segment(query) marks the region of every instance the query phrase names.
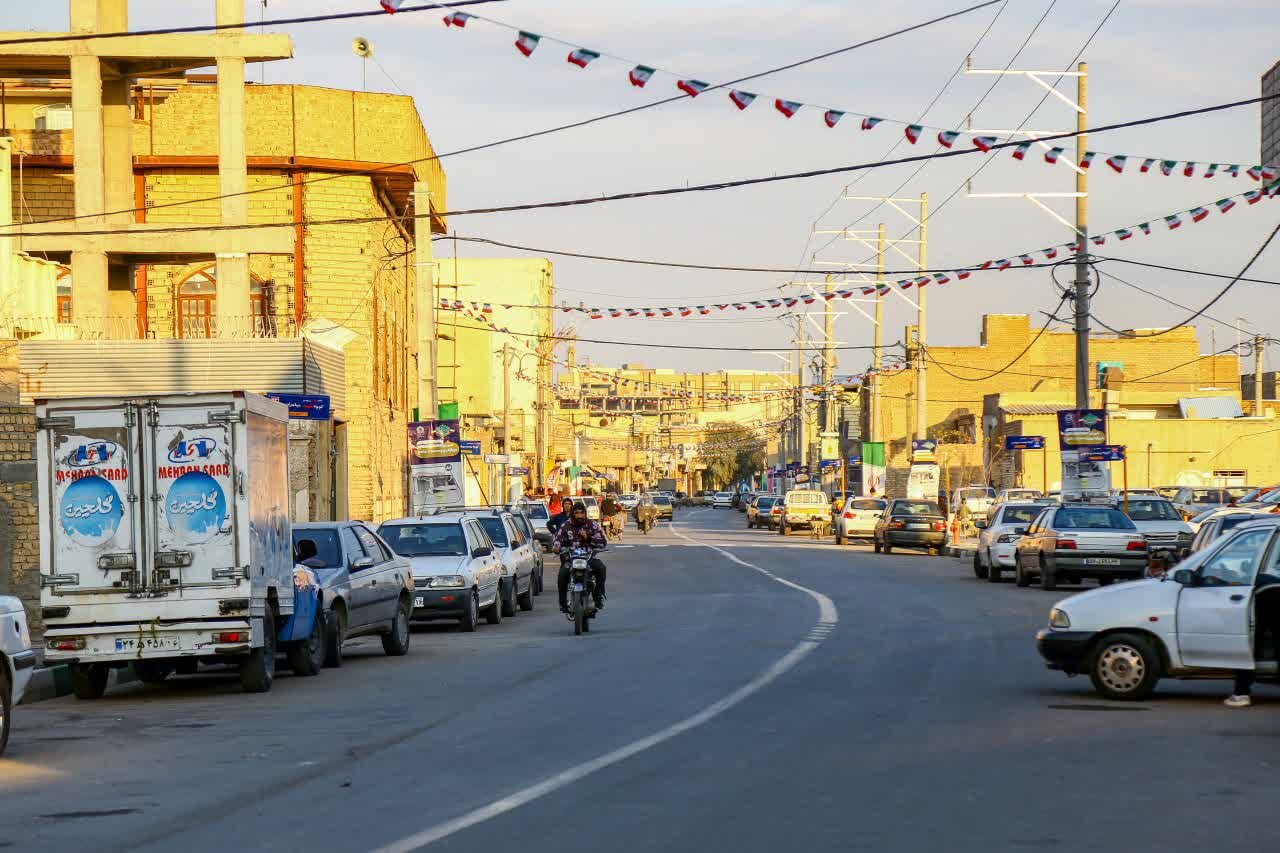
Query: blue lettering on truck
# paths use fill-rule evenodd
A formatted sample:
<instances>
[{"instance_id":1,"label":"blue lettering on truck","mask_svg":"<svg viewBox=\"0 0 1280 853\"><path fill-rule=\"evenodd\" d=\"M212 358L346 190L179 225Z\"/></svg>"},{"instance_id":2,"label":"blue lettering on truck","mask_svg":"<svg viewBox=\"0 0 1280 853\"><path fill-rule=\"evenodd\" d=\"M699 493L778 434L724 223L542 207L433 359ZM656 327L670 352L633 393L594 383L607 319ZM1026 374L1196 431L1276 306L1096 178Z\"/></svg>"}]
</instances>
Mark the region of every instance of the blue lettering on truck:
<instances>
[{"instance_id":1,"label":"blue lettering on truck","mask_svg":"<svg viewBox=\"0 0 1280 853\"><path fill-rule=\"evenodd\" d=\"M171 484L165 498L166 519L170 528L180 540L188 544L199 544L207 541L220 531L227 517L227 503L222 487L214 478L203 472L193 471L181 476Z\"/></svg>"},{"instance_id":2,"label":"blue lettering on truck","mask_svg":"<svg viewBox=\"0 0 1280 853\"><path fill-rule=\"evenodd\" d=\"M99 476L86 476L72 482L63 494L59 510L62 528L69 538L83 546L94 547L109 541L113 538L123 518L123 509L118 492L107 480Z\"/></svg>"}]
</instances>

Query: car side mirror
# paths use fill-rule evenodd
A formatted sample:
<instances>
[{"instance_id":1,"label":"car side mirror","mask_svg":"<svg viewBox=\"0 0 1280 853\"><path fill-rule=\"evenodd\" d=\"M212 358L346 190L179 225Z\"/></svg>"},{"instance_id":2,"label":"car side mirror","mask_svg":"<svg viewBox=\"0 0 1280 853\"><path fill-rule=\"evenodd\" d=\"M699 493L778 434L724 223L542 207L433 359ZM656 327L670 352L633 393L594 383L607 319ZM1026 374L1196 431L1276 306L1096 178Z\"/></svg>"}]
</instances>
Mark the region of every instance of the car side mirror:
<instances>
[{"instance_id":1,"label":"car side mirror","mask_svg":"<svg viewBox=\"0 0 1280 853\"><path fill-rule=\"evenodd\" d=\"M987 529L989 525L987 521L983 519L979 519L975 521L975 528L981 530Z\"/></svg>"},{"instance_id":2,"label":"car side mirror","mask_svg":"<svg viewBox=\"0 0 1280 853\"><path fill-rule=\"evenodd\" d=\"M375 564L373 558L369 556L363 556L358 558L357 558L351 562L349 569L355 571L372 567Z\"/></svg>"},{"instance_id":3,"label":"car side mirror","mask_svg":"<svg viewBox=\"0 0 1280 853\"><path fill-rule=\"evenodd\" d=\"M471 556L474 558L478 558L487 557L492 555L492 548L485 546L475 547L471 552Z\"/></svg>"},{"instance_id":4,"label":"car side mirror","mask_svg":"<svg viewBox=\"0 0 1280 853\"><path fill-rule=\"evenodd\" d=\"M1179 569L1173 573L1173 580L1183 586L1194 586L1196 576L1190 569Z\"/></svg>"}]
</instances>

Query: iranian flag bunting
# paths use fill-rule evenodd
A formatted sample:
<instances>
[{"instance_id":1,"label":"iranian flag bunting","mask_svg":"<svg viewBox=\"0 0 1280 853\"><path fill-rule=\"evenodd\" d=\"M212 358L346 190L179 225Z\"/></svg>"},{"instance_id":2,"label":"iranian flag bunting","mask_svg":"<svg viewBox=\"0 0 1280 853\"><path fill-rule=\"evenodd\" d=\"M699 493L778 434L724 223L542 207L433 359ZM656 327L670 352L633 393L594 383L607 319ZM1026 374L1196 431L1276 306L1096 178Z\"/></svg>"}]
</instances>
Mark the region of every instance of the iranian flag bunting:
<instances>
[{"instance_id":1,"label":"iranian flag bunting","mask_svg":"<svg viewBox=\"0 0 1280 853\"><path fill-rule=\"evenodd\" d=\"M1144 235L1150 235L1151 231L1151 227L1149 222L1143 222L1138 225L1139 229L1143 232Z\"/></svg>"},{"instance_id":2,"label":"iranian flag bunting","mask_svg":"<svg viewBox=\"0 0 1280 853\"><path fill-rule=\"evenodd\" d=\"M710 314L710 307L703 305L699 305L697 308L699 314L704 316Z\"/></svg>"},{"instance_id":3,"label":"iranian flag bunting","mask_svg":"<svg viewBox=\"0 0 1280 853\"><path fill-rule=\"evenodd\" d=\"M1213 163L1208 166L1203 174L1203 178L1211 178L1215 177L1219 164Z\"/></svg>"},{"instance_id":4,"label":"iranian flag bunting","mask_svg":"<svg viewBox=\"0 0 1280 853\"><path fill-rule=\"evenodd\" d=\"M817 299L812 295L802 295L801 300L804 304L809 305L813 304Z\"/></svg>"},{"instance_id":5,"label":"iranian flag bunting","mask_svg":"<svg viewBox=\"0 0 1280 853\"><path fill-rule=\"evenodd\" d=\"M978 270L989 270L992 266L994 262L991 260L986 260L979 265Z\"/></svg>"},{"instance_id":6,"label":"iranian flag bunting","mask_svg":"<svg viewBox=\"0 0 1280 853\"><path fill-rule=\"evenodd\" d=\"M1106 240L1106 235L1104 234L1102 235L1095 235L1090 238L1094 245L1104 245Z\"/></svg>"},{"instance_id":7,"label":"iranian flag bunting","mask_svg":"<svg viewBox=\"0 0 1280 853\"><path fill-rule=\"evenodd\" d=\"M380 5L387 13L395 13L399 9L403 2L403 0L381 0Z\"/></svg>"},{"instance_id":8,"label":"iranian flag bunting","mask_svg":"<svg viewBox=\"0 0 1280 853\"><path fill-rule=\"evenodd\" d=\"M932 274L935 280L938 284L946 284L951 281L950 277L946 273L940 272Z\"/></svg>"},{"instance_id":9,"label":"iranian flag bunting","mask_svg":"<svg viewBox=\"0 0 1280 853\"><path fill-rule=\"evenodd\" d=\"M1066 150L1062 147L1057 147L1055 146L1045 153L1044 158L1045 162L1052 164L1057 163L1061 155Z\"/></svg>"},{"instance_id":10,"label":"iranian flag bunting","mask_svg":"<svg viewBox=\"0 0 1280 853\"><path fill-rule=\"evenodd\" d=\"M1184 162L1183 173L1184 177L1192 177L1195 171L1196 163L1191 161Z\"/></svg>"},{"instance_id":11,"label":"iranian flag bunting","mask_svg":"<svg viewBox=\"0 0 1280 853\"><path fill-rule=\"evenodd\" d=\"M1227 174L1234 178L1239 176L1240 166L1237 164L1232 164L1225 169Z\"/></svg>"},{"instance_id":12,"label":"iranian flag bunting","mask_svg":"<svg viewBox=\"0 0 1280 853\"><path fill-rule=\"evenodd\" d=\"M657 317L656 313L653 309L649 308L645 308L643 311L645 317L650 318Z\"/></svg>"},{"instance_id":13,"label":"iranian flag bunting","mask_svg":"<svg viewBox=\"0 0 1280 853\"><path fill-rule=\"evenodd\" d=\"M984 135L973 137L972 141L974 146L984 152L988 152L998 141L997 137Z\"/></svg>"},{"instance_id":14,"label":"iranian flag bunting","mask_svg":"<svg viewBox=\"0 0 1280 853\"><path fill-rule=\"evenodd\" d=\"M830 128L834 128L844 115L844 112L836 110L827 110L824 114L824 123Z\"/></svg>"},{"instance_id":15,"label":"iranian flag bunting","mask_svg":"<svg viewBox=\"0 0 1280 853\"><path fill-rule=\"evenodd\" d=\"M643 88L655 72L654 68L642 65L638 65L629 72L629 80L633 86Z\"/></svg>"},{"instance_id":16,"label":"iranian flag bunting","mask_svg":"<svg viewBox=\"0 0 1280 853\"><path fill-rule=\"evenodd\" d=\"M1083 156L1079 164L1080 169L1089 169L1096 154L1096 152L1090 151L1086 151Z\"/></svg>"},{"instance_id":17,"label":"iranian flag bunting","mask_svg":"<svg viewBox=\"0 0 1280 853\"><path fill-rule=\"evenodd\" d=\"M1232 198L1224 198L1215 202L1215 206L1219 209L1220 212L1224 214L1228 212L1236 205L1236 201Z\"/></svg>"},{"instance_id":18,"label":"iranian flag bunting","mask_svg":"<svg viewBox=\"0 0 1280 853\"><path fill-rule=\"evenodd\" d=\"M1032 144L1031 142L1022 142L1015 146L1012 155L1014 159L1020 160L1024 159Z\"/></svg>"},{"instance_id":19,"label":"iranian flag bunting","mask_svg":"<svg viewBox=\"0 0 1280 853\"><path fill-rule=\"evenodd\" d=\"M1190 210L1193 222L1198 223L1208 216L1209 212L1206 208L1198 206Z\"/></svg>"},{"instance_id":20,"label":"iranian flag bunting","mask_svg":"<svg viewBox=\"0 0 1280 853\"><path fill-rule=\"evenodd\" d=\"M679 315L682 317L686 317L692 315L692 309L688 307L683 307L683 306L679 308Z\"/></svg>"},{"instance_id":21,"label":"iranian flag bunting","mask_svg":"<svg viewBox=\"0 0 1280 853\"><path fill-rule=\"evenodd\" d=\"M756 94L738 90L731 90L729 94L729 98L739 110L743 110L750 106L757 96Z\"/></svg>"},{"instance_id":22,"label":"iranian flag bunting","mask_svg":"<svg viewBox=\"0 0 1280 853\"><path fill-rule=\"evenodd\" d=\"M631 318L638 317L642 311L637 308L628 308L627 311L627 316Z\"/></svg>"},{"instance_id":23,"label":"iranian flag bunting","mask_svg":"<svg viewBox=\"0 0 1280 853\"><path fill-rule=\"evenodd\" d=\"M674 315L674 311L669 307L661 307L659 310L663 317L671 317Z\"/></svg>"},{"instance_id":24,"label":"iranian flag bunting","mask_svg":"<svg viewBox=\"0 0 1280 853\"><path fill-rule=\"evenodd\" d=\"M596 309L592 309L590 315L589 313L589 318L595 320L599 319L603 319L603 315Z\"/></svg>"},{"instance_id":25,"label":"iranian flag bunting","mask_svg":"<svg viewBox=\"0 0 1280 853\"><path fill-rule=\"evenodd\" d=\"M1123 172L1127 162L1127 155L1112 155L1104 162L1117 173Z\"/></svg>"},{"instance_id":26,"label":"iranian flag bunting","mask_svg":"<svg viewBox=\"0 0 1280 853\"><path fill-rule=\"evenodd\" d=\"M709 84L702 81L691 79L682 79L677 82L678 88L692 98L709 88Z\"/></svg>"},{"instance_id":27,"label":"iranian flag bunting","mask_svg":"<svg viewBox=\"0 0 1280 853\"><path fill-rule=\"evenodd\" d=\"M1277 177L1280 177L1280 168L1273 166L1263 166L1261 169L1261 177L1263 182L1270 182L1276 180Z\"/></svg>"},{"instance_id":28,"label":"iranian flag bunting","mask_svg":"<svg viewBox=\"0 0 1280 853\"><path fill-rule=\"evenodd\" d=\"M530 56L538 46L541 36L524 31L519 31L518 36L514 44L518 51L526 57Z\"/></svg>"},{"instance_id":29,"label":"iranian flag bunting","mask_svg":"<svg viewBox=\"0 0 1280 853\"><path fill-rule=\"evenodd\" d=\"M465 28L467 21L474 16L467 13L459 11L454 11L448 15L444 16L443 20L446 27L452 27Z\"/></svg>"},{"instance_id":30,"label":"iranian flag bunting","mask_svg":"<svg viewBox=\"0 0 1280 853\"><path fill-rule=\"evenodd\" d=\"M785 307L793 307L798 303L798 299L794 297L789 297L783 300Z\"/></svg>"},{"instance_id":31,"label":"iranian flag bunting","mask_svg":"<svg viewBox=\"0 0 1280 853\"><path fill-rule=\"evenodd\" d=\"M862 296L863 294L864 296L873 294L875 291L875 287L865 287L861 289Z\"/></svg>"},{"instance_id":32,"label":"iranian flag bunting","mask_svg":"<svg viewBox=\"0 0 1280 853\"><path fill-rule=\"evenodd\" d=\"M946 148L950 149L956 140L960 135L959 131L948 130L944 130L939 132L937 137L939 144Z\"/></svg>"},{"instance_id":33,"label":"iranian flag bunting","mask_svg":"<svg viewBox=\"0 0 1280 853\"><path fill-rule=\"evenodd\" d=\"M1261 167L1256 165L1250 167L1246 172L1250 178L1256 181L1260 180L1261 176Z\"/></svg>"},{"instance_id":34,"label":"iranian flag bunting","mask_svg":"<svg viewBox=\"0 0 1280 853\"><path fill-rule=\"evenodd\" d=\"M1034 260L1030 254L1020 254L1018 260L1025 266L1029 266L1033 264Z\"/></svg>"},{"instance_id":35,"label":"iranian flag bunting","mask_svg":"<svg viewBox=\"0 0 1280 853\"><path fill-rule=\"evenodd\" d=\"M779 98L775 99L775 108L787 118L791 118L800 110L803 105L799 102L790 101Z\"/></svg>"},{"instance_id":36,"label":"iranian flag bunting","mask_svg":"<svg viewBox=\"0 0 1280 853\"><path fill-rule=\"evenodd\" d=\"M1115 232L1115 233L1121 241L1128 240L1133 236L1133 232L1127 228L1121 228Z\"/></svg>"},{"instance_id":37,"label":"iranian flag bunting","mask_svg":"<svg viewBox=\"0 0 1280 853\"><path fill-rule=\"evenodd\" d=\"M1244 193L1243 196L1249 205L1253 205L1263 197L1264 193L1262 189L1254 189Z\"/></svg>"},{"instance_id":38,"label":"iranian flag bunting","mask_svg":"<svg viewBox=\"0 0 1280 853\"><path fill-rule=\"evenodd\" d=\"M616 308L610 308L608 313L611 318L616 318L620 317L622 312Z\"/></svg>"},{"instance_id":39,"label":"iranian flag bunting","mask_svg":"<svg viewBox=\"0 0 1280 853\"><path fill-rule=\"evenodd\" d=\"M922 132L923 128L921 125L912 124L907 126L904 131L904 134L907 140L912 144L916 144Z\"/></svg>"},{"instance_id":40,"label":"iranian flag bunting","mask_svg":"<svg viewBox=\"0 0 1280 853\"><path fill-rule=\"evenodd\" d=\"M1042 250L1044 255L1045 255L1046 259L1051 260L1056 258L1058 254L1058 247L1050 247Z\"/></svg>"},{"instance_id":41,"label":"iranian flag bunting","mask_svg":"<svg viewBox=\"0 0 1280 853\"><path fill-rule=\"evenodd\" d=\"M861 126L861 130L868 131L874 129L874 127L883 121L883 119L877 117L867 116L862 119Z\"/></svg>"},{"instance_id":42,"label":"iranian flag bunting","mask_svg":"<svg viewBox=\"0 0 1280 853\"><path fill-rule=\"evenodd\" d=\"M770 307L777 308L783 304L783 299L774 298L769 300Z\"/></svg>"},{"instance_id":43,"label":"iranian flag bunting","mask_svg":"<svg viewBox=\"0 0 1280 853\"><path fill-rule=\"evenodd\" d=\"M1164 221L1170 230L1174 230L1181 226L1182 220L1178 214L1172 214L1164 217Z\"/></svg>"},{"instance_id":44,"label":"iranian flag bunting","mask_svg":"<svg viewBox=\"0 0 1280 853\"><path fill-rule=\"evenodd\" d=\"M1156 161L1154 158L1145 158L1140 168L1140 173L1148 173Z\"/></svg>"},{"instance_id":45,"label":"iranian flag bunting","mask_svg":"<svg viewBox=\"0 0 1280 853\"><path fill-rule=\"evenodd\" d=\"M578 48L571 51L567 57L567 62L584 69L591 62L600 57L600 53L584 48Z\"/></svg>"},{"instance_id":46,"label":"iranian flag bunting","mask_svg":"<svg viewBox=\"0 0 1280 853\"><path fill-rule=\"evenodd\" d=\"M740 311L746 310L748 306L743 303L734 303L733 307Z\"/></svg>"},{"instance_id":47,"label":"iranian flag bunting","mask_svg":"<svg viewBox=\"0 0 1280 853\"><path fill-rule=\"evenodd\" d=\"M965 280L969 278L971 274L970 270L960 270L956 271L956 275L959 280Z\"/></svg>"},{"instance_id":48,"label":"iranian flag bunting","mask_svg":"<svg viewBox=\"0 0 1280 853\"><path fill-rule=\"evenodd\" d=\"M1165 160L1161 162L1160 168L1163 175L1167 176L1171 175L1173 169L1176 165L1176 161L1170 160Z\"/></svg>"},{"instance_id":49,"label":"iranian flag bunting","mask_svg":"<svg viewBox=\"0 0 1280 853\"><path fill-rule=\"evenodd\" d=\"M1008 269L1012 266L1012 262L1008 259L1001 259L996 262L996 269L999 271L1003 271Z\"/></svg>"}]
</instances>

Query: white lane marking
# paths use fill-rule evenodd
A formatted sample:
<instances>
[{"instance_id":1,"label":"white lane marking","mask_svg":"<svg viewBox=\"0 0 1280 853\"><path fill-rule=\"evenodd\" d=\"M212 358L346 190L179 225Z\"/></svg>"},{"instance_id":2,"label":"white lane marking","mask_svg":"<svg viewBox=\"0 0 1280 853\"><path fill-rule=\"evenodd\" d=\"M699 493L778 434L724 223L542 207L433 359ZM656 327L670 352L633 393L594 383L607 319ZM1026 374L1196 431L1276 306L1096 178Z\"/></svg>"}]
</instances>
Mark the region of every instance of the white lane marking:
<instances>
[{"instance_id":1,"label":"white lane marking","mask_svg":"<svg viewBox=\"0 0 1280 853\"><path fill-rule=\"evenodd\" d=\"M776 582L806 594L818 604L819 619L806 638L750 682L696 713L652 734L598 757L569 768L546 779L453 819L425 829L377 849L374 853L408 853L521 807L540 798L574 784L590 775L626 760L707 723L751 697L794 668L826 639L839 621L838 611L833 601L823 594L785 579L743 560L719 547L695 542L673 527L671 531L692 544L712 548L731 561L755 571Z\"/></svg>"}]
</instances>

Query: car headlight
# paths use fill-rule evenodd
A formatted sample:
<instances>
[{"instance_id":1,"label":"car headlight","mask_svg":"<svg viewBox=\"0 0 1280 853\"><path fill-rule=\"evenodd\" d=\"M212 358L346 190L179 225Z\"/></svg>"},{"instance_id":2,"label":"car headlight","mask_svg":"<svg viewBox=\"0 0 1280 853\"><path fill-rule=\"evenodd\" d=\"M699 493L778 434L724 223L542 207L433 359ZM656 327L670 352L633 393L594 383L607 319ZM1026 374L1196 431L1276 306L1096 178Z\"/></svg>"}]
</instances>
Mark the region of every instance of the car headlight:
<instances>
[{"instance_id":1,"label":"car headlight","mask_svg":"<svg viewBox=\"0 0 1280 853\"><path fill-rule=\"evenodd\" d=\"M1069 618L1065 612L1057 608L1053 608L1049 615L1049 624L1052 628L1059 629L1071 628L1071 624Z\"/></svg>"},{"instance_id":2,"label":"car headlight","mask_svg":"<svg viewBox=\"0 0 1280 853\"><path fill-rule=\"evenodd\" d=\"M455 575L432 577L429 582L429 587L434 588L461 588L466 586L465 580L463 576Z\"/></svg>"}]
</instances>

